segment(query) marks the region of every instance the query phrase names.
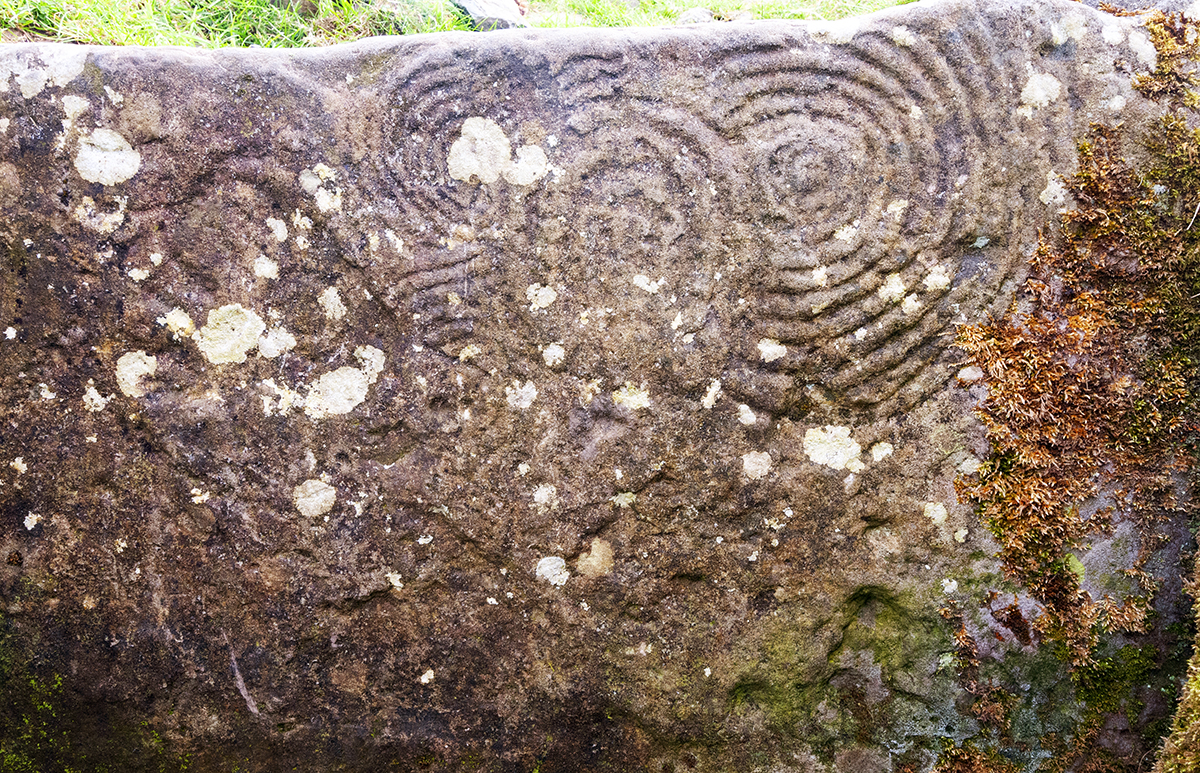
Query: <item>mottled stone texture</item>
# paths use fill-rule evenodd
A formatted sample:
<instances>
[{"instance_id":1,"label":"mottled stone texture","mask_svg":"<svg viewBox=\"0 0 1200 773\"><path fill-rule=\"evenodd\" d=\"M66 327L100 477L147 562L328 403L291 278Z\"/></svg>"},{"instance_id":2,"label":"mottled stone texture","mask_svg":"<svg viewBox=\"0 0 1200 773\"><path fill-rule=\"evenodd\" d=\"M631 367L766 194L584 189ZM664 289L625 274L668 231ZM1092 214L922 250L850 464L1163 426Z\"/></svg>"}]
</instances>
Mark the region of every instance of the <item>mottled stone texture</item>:
<instances>
[{"instance_id":1,"label":"mottled stone texture","mask_svg":"<svg viewBox=\"0 0 1200 773\"><path fill-rule=\"evenodd\" d=\"M1091 121L1124 122L1133 137L1158 110L1131 90L1131 75L1151 68L1155 53L1139 23L1067 2L980 2L928 2L837 24L769 22L641 31L510 32L379 39L317 51L203 51L14 45L0 49L0 391L0 655L8 682L10 749L154 771L188 757L194 770L884 771L929 769L942 746L981 733L954 669L952 630L937 609L956 600L993 670L1024 690L1011 733L1024 765L1049 755L1036 740L1058 730L1067 739L1080 713L1053 653L1028 642L986 530L956 498L953 480L988 454L954 342L955 327L1008 307L1038 235L1068 203L1061 182ZM1137 535L1118 533L1089 564L1089 582L1117 573L1138 552ZM1113 746L1133 755L1139 729L1106 724ZM42 747L21 740L29 714L52 730ZM1172 542L1153 566L1172 581ZM1165 592L1159 611L1170 622L1179 599ZM1146 723L1165 710L1147 697Z\"/></svg>"}]
</instances>

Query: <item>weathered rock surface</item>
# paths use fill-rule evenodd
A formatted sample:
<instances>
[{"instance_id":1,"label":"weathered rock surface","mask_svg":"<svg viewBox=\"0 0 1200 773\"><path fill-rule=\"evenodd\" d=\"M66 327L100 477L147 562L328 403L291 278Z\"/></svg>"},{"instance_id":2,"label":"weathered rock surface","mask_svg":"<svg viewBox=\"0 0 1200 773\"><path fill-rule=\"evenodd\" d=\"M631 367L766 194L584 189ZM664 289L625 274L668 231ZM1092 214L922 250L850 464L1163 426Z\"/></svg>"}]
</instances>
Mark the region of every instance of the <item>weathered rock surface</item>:
<instances>
[{"instance_id":1,"label":"weathered rock surface","mask_svg":"<svg viewBox=\"0 0 1200 773\"><path fill-rule=\"evenodd\" d=\"M1152 68L1156 53L1138 20L1047 2L929 2L835 24L769 22L647 31L507 32L373 40L319 51L202 51L17 45L0 48L0 534L3 655L13 696L54 694L49 745L8 745L146 769L190 755L193 769L308 770L928 770L942 747L982 733L953 667L953 630L937 610L956 600L988 657L1020 688L1011 754L1024 766L1052 754L1038 739L1070 736L1080 711L1052 652L1027 638L986 530L956 498L954 480L988 454L953 342L956 328L1009 306L1038 236L1067 202L1062 182L1092 121L1144 127L1160 110L1131 90L1131 76ZM1116 578L1140 548L1138 534L1118 531L1086 562L1091 583ZM1104 730L1119 754L1142 754L1140 730L1167 710L1148 690L1144 715ZM1158 550L1163 624L1178 617L1173 541ZM14 696L9 728L37 701Z\"/></svg>"}]
</instances>

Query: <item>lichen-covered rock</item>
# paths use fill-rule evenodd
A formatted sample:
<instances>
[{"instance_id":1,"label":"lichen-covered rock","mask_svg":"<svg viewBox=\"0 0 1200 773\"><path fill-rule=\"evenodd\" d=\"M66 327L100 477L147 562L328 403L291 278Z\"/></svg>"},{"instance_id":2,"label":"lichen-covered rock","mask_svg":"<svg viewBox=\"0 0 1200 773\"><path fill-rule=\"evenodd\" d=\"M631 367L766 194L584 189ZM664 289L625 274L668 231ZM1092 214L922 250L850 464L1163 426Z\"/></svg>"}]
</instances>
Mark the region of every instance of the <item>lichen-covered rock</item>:
<instances>
[{"instance_id":1,"label":"lichen-covered rock","mask_svg":"<svg viewBox=\"0 0 1200 773\"><path fill-rule=\"evenodd\" d=\"M1039 236L1067 205L1078 140L1094 121L1143 128L1162 111L1130 86L1157 58L1140 18L1105 15L1072 2L928 2L842 23L751 23L651 31L506 32L372 40L318 51L201 51L14 45L0 49L0 442L0 662L9 702L1 747L18 759L101 760L132 770L191 763L193 769L316 770L929 770L942 750L989 738L1030 768L1090 731L1066 670L1029 627L1038 605L1004 580L990 533L955 495L955 477L976 470L989 448L972 408L985 391L953 345L957 328L1009 308ZM1171 590L1179 545L1119 531L1080 567L1119 596L1124 565L1143 552ZM1168 710L1156 689L1139 696L1145 709L1099 730L1114 757L1137 759L1152 743L1141 732ZM1009 693L1004 738L981 712L971 656ZM1178 593L1159 594L1161 628L1180 617Z\"/></svg>"}]
</instances>

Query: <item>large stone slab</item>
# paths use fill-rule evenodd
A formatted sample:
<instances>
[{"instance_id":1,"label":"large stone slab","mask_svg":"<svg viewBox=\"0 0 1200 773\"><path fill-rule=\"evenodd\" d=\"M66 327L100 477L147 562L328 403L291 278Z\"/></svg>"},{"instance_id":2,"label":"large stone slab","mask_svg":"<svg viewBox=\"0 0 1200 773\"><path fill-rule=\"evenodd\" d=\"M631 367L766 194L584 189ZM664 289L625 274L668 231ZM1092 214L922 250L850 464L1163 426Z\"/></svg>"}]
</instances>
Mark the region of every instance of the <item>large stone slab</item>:
<instances>
[{"instance_id":1,"label":"large stone slab","mask_svg":"<svg viewBox=\"0 0 1200 773\"><path fill-rule=\"evenodd\" d=\"M1157 57L1140 19L1109 16L1072 2L927 2L836 24L768 22L663 30L511 32L372 40L318 51L216 51L17 45L0 48L0 499L4 654L13 684L62 752L144 768L190 755L194 769L343 770L893 770L929 769L941 748L983 734L954 668L954 629L937 611L955 601L988 658L1004 664L1024 691L1012 752L1027 766L1047 757L1047 732L1069 738L1080 713L1056 659L1015 623L1036 605L1002 579L990 534L955 496L954 479L987 456L987 441L970 410L980 393L953 344L957 326L1003 312L1013 300L1038 236L1068 203L1062 181L1091 122L1123 123L1134 137L1161 111L1130 87ZM1137 551L1137 534L1118 532L1088 570L1115 579ZM1139 732L1113 725L1107 737L1131 755ZM38 695L59 714L37 715Z\"/></svg>"}]
</instances>

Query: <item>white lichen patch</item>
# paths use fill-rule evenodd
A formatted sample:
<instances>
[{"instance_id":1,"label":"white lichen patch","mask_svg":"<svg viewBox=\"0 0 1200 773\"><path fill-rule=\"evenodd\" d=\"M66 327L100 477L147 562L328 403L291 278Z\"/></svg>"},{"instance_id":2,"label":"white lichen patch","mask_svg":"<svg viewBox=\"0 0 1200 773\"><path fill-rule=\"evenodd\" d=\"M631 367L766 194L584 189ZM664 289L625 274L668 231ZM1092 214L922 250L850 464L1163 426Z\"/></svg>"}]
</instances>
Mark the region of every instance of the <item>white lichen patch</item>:
<instances>
[{"instance_id":1,"label":"white lichen patch","mask_svg":"<svg viewBox=\"0 0 1200 773\"><path fill-rule=\"evenodd\" d=\"M891 31L891 36L893 40L897 45L905 47L910 47L916 44L917 40L915 35L909 29L902 25L894 27Z\"/></svg>"},{"instance_id":2,"label":"white lichen patch","mask_svg":"<svg viewBox=\"0 0 1200 773\"><path fill-rule=\"evenodd\" d=\"M122 104L124 100L124 96L107 85L105 85L104 90L110 101L114 105L118 105Z\"/></svg>"},{"instance_id":3,"label":"white lichen patch","mask_svg":"<svg viewBox=\"0 0 1200 773\"><path fill-rule=\"evenodd\" d=\"M475 357L479 356L483 351L479 345L472 343L463 347L458 354L458 360L461 362L466 362Z\"/></svg>"},{"instance_id":4,"label":"white lichen patch","mask_svg":"<svg viewBox=\"0 0 1200 773\"><path fill-rule=\"evenodd\" d=\"M140 382L143 377L155 375L157 368L157 362L155 357L140 350L126 353L117 360L115 375L118 386L123 394L130 397L142 397L147 392Z\"/></svg>"},{"instance_id":5,"label":"white lichen patch","mask_svg":"<svg viewBox=\"0 0 1200 773\"><path fill-rule=\"evenodd\" d=\"M636 502L637 498L636 492L620 492L609 499L617 508L625 509L631 508Z\"/></svg>"},{"instance_id":6,"label":"white lichen patch","mask_svg":"<svg viewBox=\"0 0 1200 773\"><path fill-rule=\"evenodd\" d=\"M56 399L57 395L46 383L39 383L39 395L42 400L52 400Z\"/></svg>"},{"instance_id":7,"label":"white lichen patch","mask_svg":"<svg viewBox=\"0 0 1200 773\"><path fill-rule=\"evenodd\" d=\"M277 357L297 346L297 339L282 326L276 326L259 339L258 348L260 356L270 359Z\"/></svg>"},{"instance_id":8,"label":"white lichen patch","mask_svg":"<svg viewBox=\"0 0 1200 773\"><path fill-rule=\"evenodd\" d=\"M851 437L850 427L828 425L823 428L811 428L807 430L803 442L803 447L806 454L812 462L829 467L835 470L846 470L852 473L860 472L865 466L860 457L862 450L858 442Z\"/></svg>"},{"instance_id":9,"label":"white lichen patch","mask_svg":"<svg viewBox=\"0 0 1200 773\"><path fill-rule=\"evenodd\" d=\"M34 513L28 513L24 519L24 525L27 530L31 531L36 528L39 523L44 519L42 515Z\"/></svg>"},{"instance_id":10,"label":"white lichen patch","mask_svg":"<svg viewBox=\"0 0 1200 773\"><path fill-rule=\"evenodd\" d=\"M532 494L532 501L539 511L553 510L559 508L559 499L556 486L550 484L543 484L535 488Z\"/></svg>"},{"instance_id":11,"label":"white lichen patch","mask_svg":"<svg viewBox=\"0 0 1200 773\"><path fill-rule=\"evenodd\" d=\"M948 515L948 511L945 505L940 502L931 502L925 504L923 510L923 515L931 521L935 525L941 526L947 519Z\"/></svg>"},{"instance_id":12,"label":"white lichen patch","mask_svg":"<svg viewBox=\"0 0 1200 773\"><path fill-rule=\"evenodd\" d=\"M558 295L556 291L552 287L539 284L532 284L526 290L526 297L530 302L530 310L534 311L547 308L557 299Z\"/></svg>"},{"instance_id":13,"label":"white lichen patch","mask_svg":"<svg viewBox=\"0 0 1200 773\"><path fill-rule=\"evenodd\" d=\"M70 95L62 97L62 102L64 113L68 121L72 121L84 112L90 107L90 102L88 99L74 95Z\"/></svg>"},{"instance_id":14,"label":"white lichen patch","mask_svg":"<svg viewBox=\"0 0 1200 773\"><path fill-rule=\"evenodd\" d=\"M834 231L834 238L841 241L851 241L857 234L859 229L860 221L856 219L852 223L844 225Z\"/></svg>"},{"instance_id":15,"label":"white lichen patch","mask_svg":"<svg viewBox=\"0 0 1200 773\"><path fill-rule=\"evenodd\" d=\"M247 352L258 346L259 338L266 328L265 322L253 311L245 308L239 304L229 304L208 312L206 323L194 337L197 346L208 361L214 364L243 363L247 358Z\"/></svg>"},{"instance_id":16,"label":"white lichen patch","mask_svg":"<svg viewBox=\"0 0 1200 773\"><path fill-rule=\"evenodd\" d=\"M525 145L517 149L515 161L507 168L503 172L505 179L516 185L527 186L532 184L546 175L552 169L545 152L538 146Z\"/></svg>"},{"instance_id":17,"label":"white lichen patch","mask_svg":"<svg viewBox=\"0 0 1200 773\"><path fill-rule=\"evenodd\" d=\"M253 266L253 271L256 277L268 279L278 279L279 273L279 267L277 262L263 255L260 255L255 258Z\"/></svg>"},{"instance_id":18,"label":"white lichen patch","mask_svg":"<svg viewBox=\"0 0 1200 773\"><path fill-rule=\"evenodd\" d=\"M493 120L481 117L470 117L464 122L459 139L452 144L447 159L449 175L453 179L471 183L473 177L486 184L493 183L502 176L513 185L528 186L556 170L550 163L543 149L535 145L524 145L517 150L515 162L512 157L512 145L499 125Z\"/></svg>"},{"instance_id":19,"label":"white lichen patch","mask_svg":"<svg viewBox=\"0 0 1200 773\"><path fill-rule=\"evenodd\" d=\"M1039 73L1034 70L1032 64L1027 65L1029 76L1020 96L1021 103L1016 112L1023 117L1031 118L1033 108L1043 108L1059 98L1064 89L1062 83L1055 77L1047 73Z\"/></svg>"},{"instance_id":20,"label":"white lichen patch","mask_svg":"<svg viewBox=\"0 0 1200 773\"><path fill-rule=\"evenodd\" d=\"M419 677L419 681L422 685L426 685L432 682L435 677L435 673L433 669L428 669Z\"/></svg>"},{"instance_id":21,"label":"white lichen patch","mask_svg":"<svg viewBox=\"0 0 1200 773\"><path fill-rule=\"evenodd\" d=\"M950 286L952 279L948 269L944 266L940 265L936 265L931 269L930 273L925 276L923 283L928 291L938 291L946 289Z\"/></svg>"},{"instance_id":22,"label":"white lichen patch","mask_svg":"<svg viewBox=\"0 0 1200 773\"><path fill-rule=\"evenodd\" d=\"M898 219L903 215L909 204L908 200L901 199L891 201L886 208L886 212Z\"/></svg>"},{"instance_id":23,"label":"white lichen patch","mask_svg":"<svg viewBox=\"0 0 1200 773\"><path fill-rule=\"evenodd\" d=\"M651 405L651 401L648 390L643 387L636 387L630 382L626 382L623 386L612 393L613 403L623 406L635 411L647 408Z\"/></svg>"},{"instance_id":24,"label":"white lichen patch","mask_svg":"<svg viewBox=\"0 0 1200 773\"><path fill-rule=\"evenodd\" d=\"M6 340L13 340L17 337L17 332L15 328L9 325L4 332L4 336Z\"/></svg>"},{"instance_id":25,"label":"white lichen patch","mask_svg":"<svg viewBox=\"0 0 1200 773\"><path fill-rule=\"evenodd\" d=\"M271 229L273 235L277 242L283 243L288 238L288 231L286 223L279 219L269 217L265 220L267 227Z\"/></svg>"},{"instance_id":26,"label":"white lichen patch","mask_svg":"<svg viewBox=\"0 0 1200 773\"><path fill-rule=\"evenodd\" d=\"M739 404L738 409L738 420L741 424L749 426L755 424L757 420L757 417L749 406L745 404Z\"/></svg>"},{"instance_id":27,"label":"white lichen patch","mask_svg":"<svg viewBox=\"0 0 1200 773\"><path fill-rule=\"evenodd\" d=\"M371 346L360 346L355 351L355 356L363 363L361 368L344 366L321 376L310 388L305 397L305 413L313 419L322 419L334 415L343 415L349 413L366 399L370 387L376 380L383 368L385 357L381 351Z\"/></svg>"},{"instance_id":28,"label":"white lichen patch","mask_svg":"<svg viewBox=\"0 0 1200 773\"><path fill-rule=\"evenodd\" d=\"M755 480L763 478L770 472L772 465L772 456L767 452L748 452L741 457L743 462L743 471L751 480Z\"/></svg>"},{"instance_id":29,"label":"white lichen patch","mask_svg":"<svg viewBox=\"0 0 1200 773\"><path fill-rule=\"evenodd\" d=\"M634 285L648 293L653 294L657 294L666 282L665 278L661 278L653 281L646 275L642 274L637 274L631 280Z\"/></svg>"},{"instance_id":30,"label":"white lichen patch","mask_svg":"<svg viewBox=\"0 0 1200 773\"><path fill-rule=\"evenodd\" d=\"M1103 40L1110 45L1117 45L1125 41L1125 30L1120 26L1116 24L1108 24L1103 27L1101 32Z\"/></svg>"},{"instance_id":31,"label":"white lichen patch","mask_svg":"<svg viewBox=\"0 0 1200 773\"><path fill-rule=\"evenodd\" d=\"M563 362L565 355L565 349L561 344L556 342L545 347L542 352L543 360L547 366L553 367Z\"/></svg>"},{"instance_id":32,"label":"white lichen patch","mask_svg":"<svg viewBox=\"0 0 1200 773\"><path fill-rule=\"evenodd\" d=\"M877 443L871 447L870 452L873 461L877 463L889 456L894 452L894 448L892 444L885 441Z\"/></svg>"},{"instance_id":33,"label":"white lichen patch","mask_svg":"<svg viewBox=\"0 0 1200 773\"><path fill-rule=\"evenodd\" d=\"M827 267L823 266L818 267L813 269L811 275L813 284L819 287L828 287L828 282Z\"/></svg>"},{"instance_id":34,"label":"white lichen patch","mask_svg":"<svg viewBox=\"0 0 1200 773\"><path fill-rule=\"evenodd\" d=\"M150 271L143 268L132 268L127 271L127 275L135 282L141 282L150 277Z\"/></svg>"},{"instance_id":35,"label":"white lichen patch","mask_svg":"<svg viewBox=\"0 0 1200 773\"><path fill-rule=\"evenodd\" d=\"M463 123L459 139L452 144L447 159L450 178L468 182L474 177L487 184L495 182L511 163L511 144L501 128L495 121L481 117L470 117Z\"/></svg>"},{"instance_id":36,"label":"white lichen patch","mask_svg":"<svg viewBox=\"0 0 1200 773\"><path fill-rule=\"evenodd\" d=\"M3 134L7 132L10 122L10 118L0 118L0 134Z\"/></svg>"},{"instance_id":37,"label":"white lichen patch","mask_svg":"<svg viewBox=\"0 0 1200 773\"><path fill-rule=\"evenodd\" d=\"M555 586L561 586L565 584L570 576L565 560L557 556L549 556L540 559L535 568L535 574L538 579L543 580Z\"/></svg>"},{"instance_id":38,"label":"white lichen patch","mask_svg":"<svg viewBox=\"0 0 1200 773\"><path fill-rule=\"evenodd\" d=\"M105 398L96 388L93 379L89 379L82 399L86 410L90 412L101 412L112 398L112 396Z\"/></svg>"},{"instance_id":39,"label":"white lichen patch","mask_svg":"<svg viewBox=\"0 0 1200 773\"><path fill-rule=\"evenodd\" d=\"M1128 40L1129 47L1133 50L1138 59L1151 70L1155 69L1157 65L1157 51L1153 43L1145 33L1138 31L1133 31L1129 33Z\"/></svg>"},{"instance_id":40,"label":"white lichen patch","mask_svg":"<svg viewBox=\"0 0 1200 773\"><path fill-rule=\"evenodd\" d=\"M523 385L518 381L514 380L513 385L505 387L506 401L510 407L521 410L525 410L529 408L537 397L538 393L536 386L532 381L528 381Z\"/></svg>"},{"instance_id":41,"label":"white lichen patch","mask_svg":"<svg viewBox=\"0 0 1200 773\"><path fill-rule=\"evenodd\" d=\"M401 574L398 572L389 572L385 574L385 576L391 586L398 590L403 589L404 585L401 579Z\"/></svg>"},{"instance_id":42,"label":"white lichen patch","mask_svg":"<svg viewBox=\"0 0 1200 773\"><path fill-rule=\"evenodd\" d=\"M1064 184L1063 178L1057 173L1052 170L1047 173L1047 184L1039 196L1039 200L1044 204L1048 206L1060 206L1065 203L1067 196L1067 190Z\"/></svg>"},{"instance_id":43,"label":"white lichen patch","mask_svg":"<svg viewBox=\"0 0 1200 773\"><path fill-rule=\"evenodd\" d=\"M901 276L897 273L892 273L887 276L883 285L879 288L877 292L880 298L887 302L896 302L902 300L907 292L907 289Z\"/></svg>"},{"instance_id":44,"label":"white lichen patch","mask_svg":"<svg viewBox=\"0 0 1200 773\"><path fill-rule=\"evenodd\" d=\"M156 267L162 265L164 259L161 253L155 252L149 255L149 259L152 265Z\"/></svg>"},{"instance_id":45,"label":"white lichen patch","mask_svg":"<svg viewBox=\"0 0 1200 773\"><path fill-rule=\"evenodd\" d=\"M906 315L911 315L917 313L922 307L921 301L919 299L914 293L905 297L901 305L902 312Z\"/></svg>"},{"instance_id":46,"label":"white lichen patch","mask_svg":"<svg viewBox=\"0 0 1200 773\"><path fill-rule=\"evenodd\" d=\"M104 128L95 128L89 136L81 137L78 150L74 160L75 167L81 176L86 180L107 185L114 185L129 179L136 174L140 167L141 156L121 135L114 131Z\"/></svg>"},{"instance_id":47,"label":"white lichen patch","mask_svg":"<svg viewBox=\"0 0 1200 773\"><path fill-rule=\"evenodd\" d=\"M160 326L166 326L173 335L174 340L178 340L182 337L191 337L195 332L194 323L188 314L180 308L175 307L165 315L157 318L156 321Z\"/></svg>"},{"instance_id":48,"label":"white lichen patch","mask_svg":"<svg viewBox=\"0 0 1200 773\"><path fill-rule=\"evenodd\" d=\"M956 580L949 578L943 578L941 581L943 591L946 595L955 593L958 589L958 584Z\"/></svg>"},{"instance_id":49,"label":"white lichen patch","mask_svg":"<svg viewBox=\"0 0 1200 773\"><path fill-rule=\"evenodd\" d=\"M112 212L105 212L99 209L94 200L89 196L84 196L73 212L74 217L85 227L102 234L107 234L111 233L124 222L127 197L121 196L112 197L116 205L116 210Z\"/></svg>"},{"instance_id":50,"label":"white lichen patch","mask_svg":"<svg viewBox=\"0 0 1200 773\"><path fill-rule=\"evenodd\" d=\"M336 188L332 191L320 186L316 191L314 198L315 203L318 209L322 212L328 212L342 209L342 188Z\"/></svg>"},{"instance_id":51,"label":"white lichen patch","mask_svg":"<svg viewBox=\"0 0 1200 773\"><path fill-rule=\"evenodd\" d=\"M782 344L777 340L772 338L761 338L757 345L761 358L765 362L772 362L781 358L787 354L786 346Z\"/></svg>"},{"instance_id":52,"label":"white lichen patch","mask_svg":"<svg viewBox=\"0 0 1200 773\"><path fill-rule=\"evenodd\" d=\"M9 464L10 467L16 471L18 475L26 473L28 470L28 466L24 461L23 457L19 456L13 459Z\"/></svg>"},{"instance_id":53,"label":"white lichen patch","mask_svg":"<svg viewBox=\"0 0 1200 773\"><path fill-rule=\"evenodd\" d=\"M433 543L433 535L421 535L417 540L418 545L424 546Z\"/></svg>"},{"instance_id":54,"label":"white lichen patch","mask_svg":"<svg viewBox=\"0 0 1200 773\"><path fill-rule=\"evenodd\" d=\"M1087 24L1083 16L1077 13L1068 13L1057 22L1051 22L1051 34L1052 42L1057 46L1064 44L1070 39L1081 43L1087 35Z\"/></svg>"},{"instance_id":55,"label":"white lichen patch","mask_svg":"<svg viewBox=\"0 0 1200 773\"><path fill-rule=\"evenodd\" d=\"M197 487L190 489L191 499L194 504L203 504L210 500L211 496L211 492L205 491Z\"/></svg>"},{"instance_id":56,"label":"white lichen patch","mask_svg":"<svg viewBox=\"0 0 1200 773\"><path fill-rule=\"evenodd\" d=\"M722 393L722 385L720 379L713 379L710 383L706 393L701 404L706 409L712 409Z\"/></svg>"},{"instance_id":57,"label":"white lichen patch","mask_svg":"<svg viewBox=\"0 0 1200 773\"><path fill-rule=\"evenodd\" d=\"M588 578L595 578L611 574L614 566L614 553L610 543L598 537L593 537L590 544L590 549L580 555L576 562L576 569L581 576Z\"/></svg>"},{"instance_id":58,"label":"white lichen patch","mask_svg":"<svg viewBox=\"0 0 1200 773\"><path fill-rule=\"evenodd\" d=\"M955 531L953 535L955 542L960 543L964 543L969 535L969 530L965 528L960 528Z\"/></svg>"},{"instance_id":59,"label":"white lichen patch","mask_svg":"<svg viewBox=\"0 0 1200 773\"><path fill-rule=\"evenodd\" d=\"M296 508L302 515L311 518L315 518L331 511L336 503L337 492L333 486L320 479L308 479L294 488L293 493L293 501Z\"/></svg>"},{"instance_id":60,"label":"white lichen patch","mask_svg":"<svg viewBox=\"0 0 1200 773\"><path fill-rule=\"evenodd\" d=\"M347 309L340 296L338 289L333 286L329 286L318 297L318 302L324 311L326 318L332 321L340 320L346 315Z\"/></svg>"},{"instance_id":61,"label":"white lichen patch","mask_svg":"<svg viewBox=\"0 0 1200 773\"><path fill-rule=\"evenodd\" d=\"M984 371L978 366L972 365L962 368L957 374L957 379L965 383L971 383L979 381L984 378Z\"/></svg>"},{"instance_id":62,"label":"white lichen patch","mask_svg":"<svg viewBox=\"0 0 1200 773\"><path fill-rule=\"evenodd\" d=\"M265 416L278 415L286 415L293 406L302 406L304 401L301 395L285 386L278 386L273 379L267 379L260 382L261 387L272 391L273 395L261 395Z\"/></svg>"}]
</instances>

